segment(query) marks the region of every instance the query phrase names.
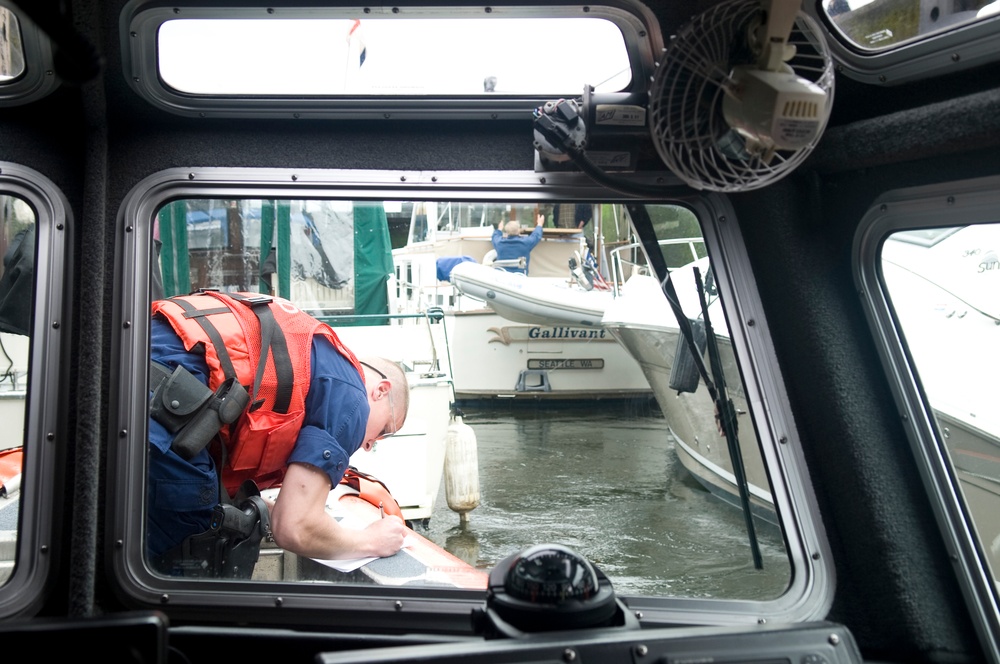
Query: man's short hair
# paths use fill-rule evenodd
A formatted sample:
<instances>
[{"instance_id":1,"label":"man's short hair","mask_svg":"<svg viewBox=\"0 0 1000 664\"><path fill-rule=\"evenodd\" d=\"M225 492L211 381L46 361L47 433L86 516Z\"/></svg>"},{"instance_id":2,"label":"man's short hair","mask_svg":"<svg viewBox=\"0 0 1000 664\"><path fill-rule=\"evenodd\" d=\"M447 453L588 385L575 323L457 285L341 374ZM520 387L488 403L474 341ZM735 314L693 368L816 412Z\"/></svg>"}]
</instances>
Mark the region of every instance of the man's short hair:
<instances>
[{"instance_id":1,"label":"man's short hair","mask_svg":"<svg viewBox=\"0 0 1000 664\"><path fill-rule=\"evenodd\" d=\"M513 220L506 223L504 227L504 232L509 236L514 236L519 235L520 231L520 226L519 221Z\"/></svg>"}]
</instances>

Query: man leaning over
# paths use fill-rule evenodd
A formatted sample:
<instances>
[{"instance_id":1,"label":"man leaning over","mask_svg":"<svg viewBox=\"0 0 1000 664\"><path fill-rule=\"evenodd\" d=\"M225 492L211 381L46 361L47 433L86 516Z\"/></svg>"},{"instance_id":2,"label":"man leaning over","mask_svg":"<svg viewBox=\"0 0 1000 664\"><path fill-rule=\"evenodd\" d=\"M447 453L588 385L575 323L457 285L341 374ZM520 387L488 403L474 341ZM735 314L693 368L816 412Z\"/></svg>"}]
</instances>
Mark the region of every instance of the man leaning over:
<instances>
[{"instance_id":1,"label":"man leaning over","mask_svg":"<svg viewBox=\"0 0 1000 664\"><path fill-rule=\"evenodd\" d=\"M147 553L157 570L170 575L250 577L261 536L271 535L278 546L298 555L320 559L336 559L394 555L402 546L407 527L397 515L377 520L361 531L342 527L324 511L328 494L341 480L356 449L372 450L377 441L398 431L406 417L410 394L403 369L385 358L356 358L330 327L283 300L261 295L205 291L153 302L151 326L151 381ZM252 517L256 504L266 532L257 532L245 542L237 531L246 526L242 513ZM256 489L281 486L274 504L263 505ZM236 525L219 529L223 518Z\"/></svg>"}]
</instances>

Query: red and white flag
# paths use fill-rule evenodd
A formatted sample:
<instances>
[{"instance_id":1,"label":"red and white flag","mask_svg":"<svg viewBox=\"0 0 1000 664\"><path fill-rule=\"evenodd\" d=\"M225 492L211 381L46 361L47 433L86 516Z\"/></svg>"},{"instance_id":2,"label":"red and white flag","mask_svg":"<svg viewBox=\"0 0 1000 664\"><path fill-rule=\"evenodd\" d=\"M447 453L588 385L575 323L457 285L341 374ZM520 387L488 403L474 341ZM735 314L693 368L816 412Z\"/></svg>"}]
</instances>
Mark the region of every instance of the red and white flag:
<instances>
[{"instance_id":1,"label":"red and white flag","mask_svg":"<svg viewBox=\"0 0 1000 664\"><path fill-rule=\"evenodd\" d=\"M366 47L362 33L360 19L354 19L350 28L347 36L349 47L349 57L351 62L356 62L359 68L364 64L366 57Z\"/></svg>"}]
</instances>

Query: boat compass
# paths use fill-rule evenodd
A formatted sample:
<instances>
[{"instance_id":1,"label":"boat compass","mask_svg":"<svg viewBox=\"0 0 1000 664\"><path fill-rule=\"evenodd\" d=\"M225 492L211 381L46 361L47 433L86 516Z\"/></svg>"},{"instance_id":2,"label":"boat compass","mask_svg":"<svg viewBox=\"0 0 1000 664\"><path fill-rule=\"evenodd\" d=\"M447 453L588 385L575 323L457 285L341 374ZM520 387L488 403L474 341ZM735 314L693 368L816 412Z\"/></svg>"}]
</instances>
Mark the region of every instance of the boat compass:
<instances>
[{"instance_id":1,"label":"boat compass","mask_svg":"<svg viewBox=\"0 0 1000 664\"><path fill-rule=\"evenodd\" d=\"M515 638L529 636L534 633L593 628L638 628L638 621L616 596L610 580L586 558L569 548L558 544L544 544L531 547L500 561L489 575L485 608L473 613L474 629L488 638L506 637Z\"/></svg>"}]
</instances>

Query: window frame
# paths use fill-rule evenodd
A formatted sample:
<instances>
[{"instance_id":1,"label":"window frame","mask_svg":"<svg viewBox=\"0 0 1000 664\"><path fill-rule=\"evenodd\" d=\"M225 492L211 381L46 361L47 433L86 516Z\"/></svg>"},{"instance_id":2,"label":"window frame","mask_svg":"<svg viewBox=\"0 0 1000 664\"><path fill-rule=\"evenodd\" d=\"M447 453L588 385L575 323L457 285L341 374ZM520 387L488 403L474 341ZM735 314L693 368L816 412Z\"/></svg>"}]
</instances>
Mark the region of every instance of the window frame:
<instances>
[{"instance_id":1,"label":"window frame","mask_svg":"<svg viewBox=\"0 0 1000 664\"><path fill-rule=\"evenodd\" d=\"M896 231L959 226L990 222L1000 224L1000 177L983 178L891 191L880 197L866 213L855 237L852 254L854 278L903 425L966 602L984 650L994 662L1000 662L1000 595L979 545L945 448L933 419L931 406L923 392L916 369L909 359L903 334L895 321L890 295L881 276L880 261L882 243Z\"/></svg>"},{"instance_id":2,"label":"window frame","mask_svg":"<svg viewBox=\"0 0 1000 664\"><path fill-rule=\"evenodd\" d=\"M158 209L169 201L188 198L319 198L391 200L553 202L604 200L617 203L633 200L603 189L581 173L551 173L542 183L534 172L416 172L262 169L176 168L153 174L135 186L126 198L118 214L115 311L113 361L120 363L119 381L113 385L108 485L117 500L109 516L106 540L116 588L128 604L205 618L207 609L225 620L224 607L239 606L242 619L265 616L268 621L294 620L299 625L314 621L346 627L378 625L468 634L470 611L482 606L483 592L422 587L389 587L258 581L248 582L170 579L152 574L143 561L147 405L143 390L128 387L147 384L152 221ZM649 626L693 623L752 625L763 619L781 622L823 619L832 604L835 579L833 564L779 370L764 358L773 357L773 348L734 211L721 195L691 193L647 202L685 205L699 217L720 288L729 306L726 314L746 385L748 403L755 419L791 566L789 587L777 598L762 601L628 596L625 603ZM633 177L648 188L665 179L663 172Z\"/></svg>"},{"instance_id":3,"label":"window frame","mask_svg":"<svg viewBox=\"0 0 1000 664\"><path fill-rule=\"evenodd\" d=\"M180 93L166 86L159 78L156 59L158 29L163 22L181 17L200 18L274 18L273 9L259 1L235 6L224 2L177 4L159 0L131 0L123 10L120 21L123 72L129 84L138 95L156 107L183 116L201 118L368 119L529 119L533 110L553 97L549 95L488 95L469 97L435 95L378 97L374 96L271 96L195 95ZM645 6L633 0L608 0L599 5L561 3L556 5L500 4L485 8L491 17L530 18L586 17L608 19L622 30L632 69L631 90L619 93L606 93L606 102L644 106L645 85L655 70L654 58L662 51L663 42L656 19ZM474 18L485 15L482 4L431 6L414 3L398 3L392 7L318 7L304 2L301 7L282 7L281 16L291 18L323 18L352 19L360 16L409 18Z\"/></svg>"},{"instance_id":4,"label":"window frame","mask_svg":"<svg viewBox=\"0 0 1000 664\"><path fill-rule=\"evenodd\" d=\"M51 570L59 540L55 489L62 473L58 463L65 455L67 438L70 434L64 422L67 402L68 364L62 360L72 336L70 307L67 288L67 277L71 272L69 247L72 221L69 203L55 184L33 169L9 162L0 162L0 192L26 200L36 214L36 244L34 297L29 361L30 373L25 416L25 451L19 501L20 517L14 570L8 581L0 587L0 618L31 615L40 608L53 580Z\"/></svg>"},{"instance_id":5,"label":"window frame","mask_svg":"<svg viewBox=\"0 0 1000 664\"><path fill-rule=\"evenodd\" d=\"M1000 59L1000 16L962 24L878 50L863 49L846 36L824 10L822 0L816 0L803 6L803 10L825 26L828 44L834 59L840 66L837 70L849 77L864 83L887 86L946 75Z\"/></svg>"},{"instance_id":6,"label":"window frame","mask_svg":"<svg viewBox=\"0 0 1000 664\"><path fill-rule=\"evenodd\" d=\"M54 72L53 49L49 39L25 13L5 0L0 0L0 6L10 11L17 19L20 30L25 64L24 71L20 76L0 85L0 108L24 105L45 97L59 86L58 78Z\"/></svg>"}]
</instances>

